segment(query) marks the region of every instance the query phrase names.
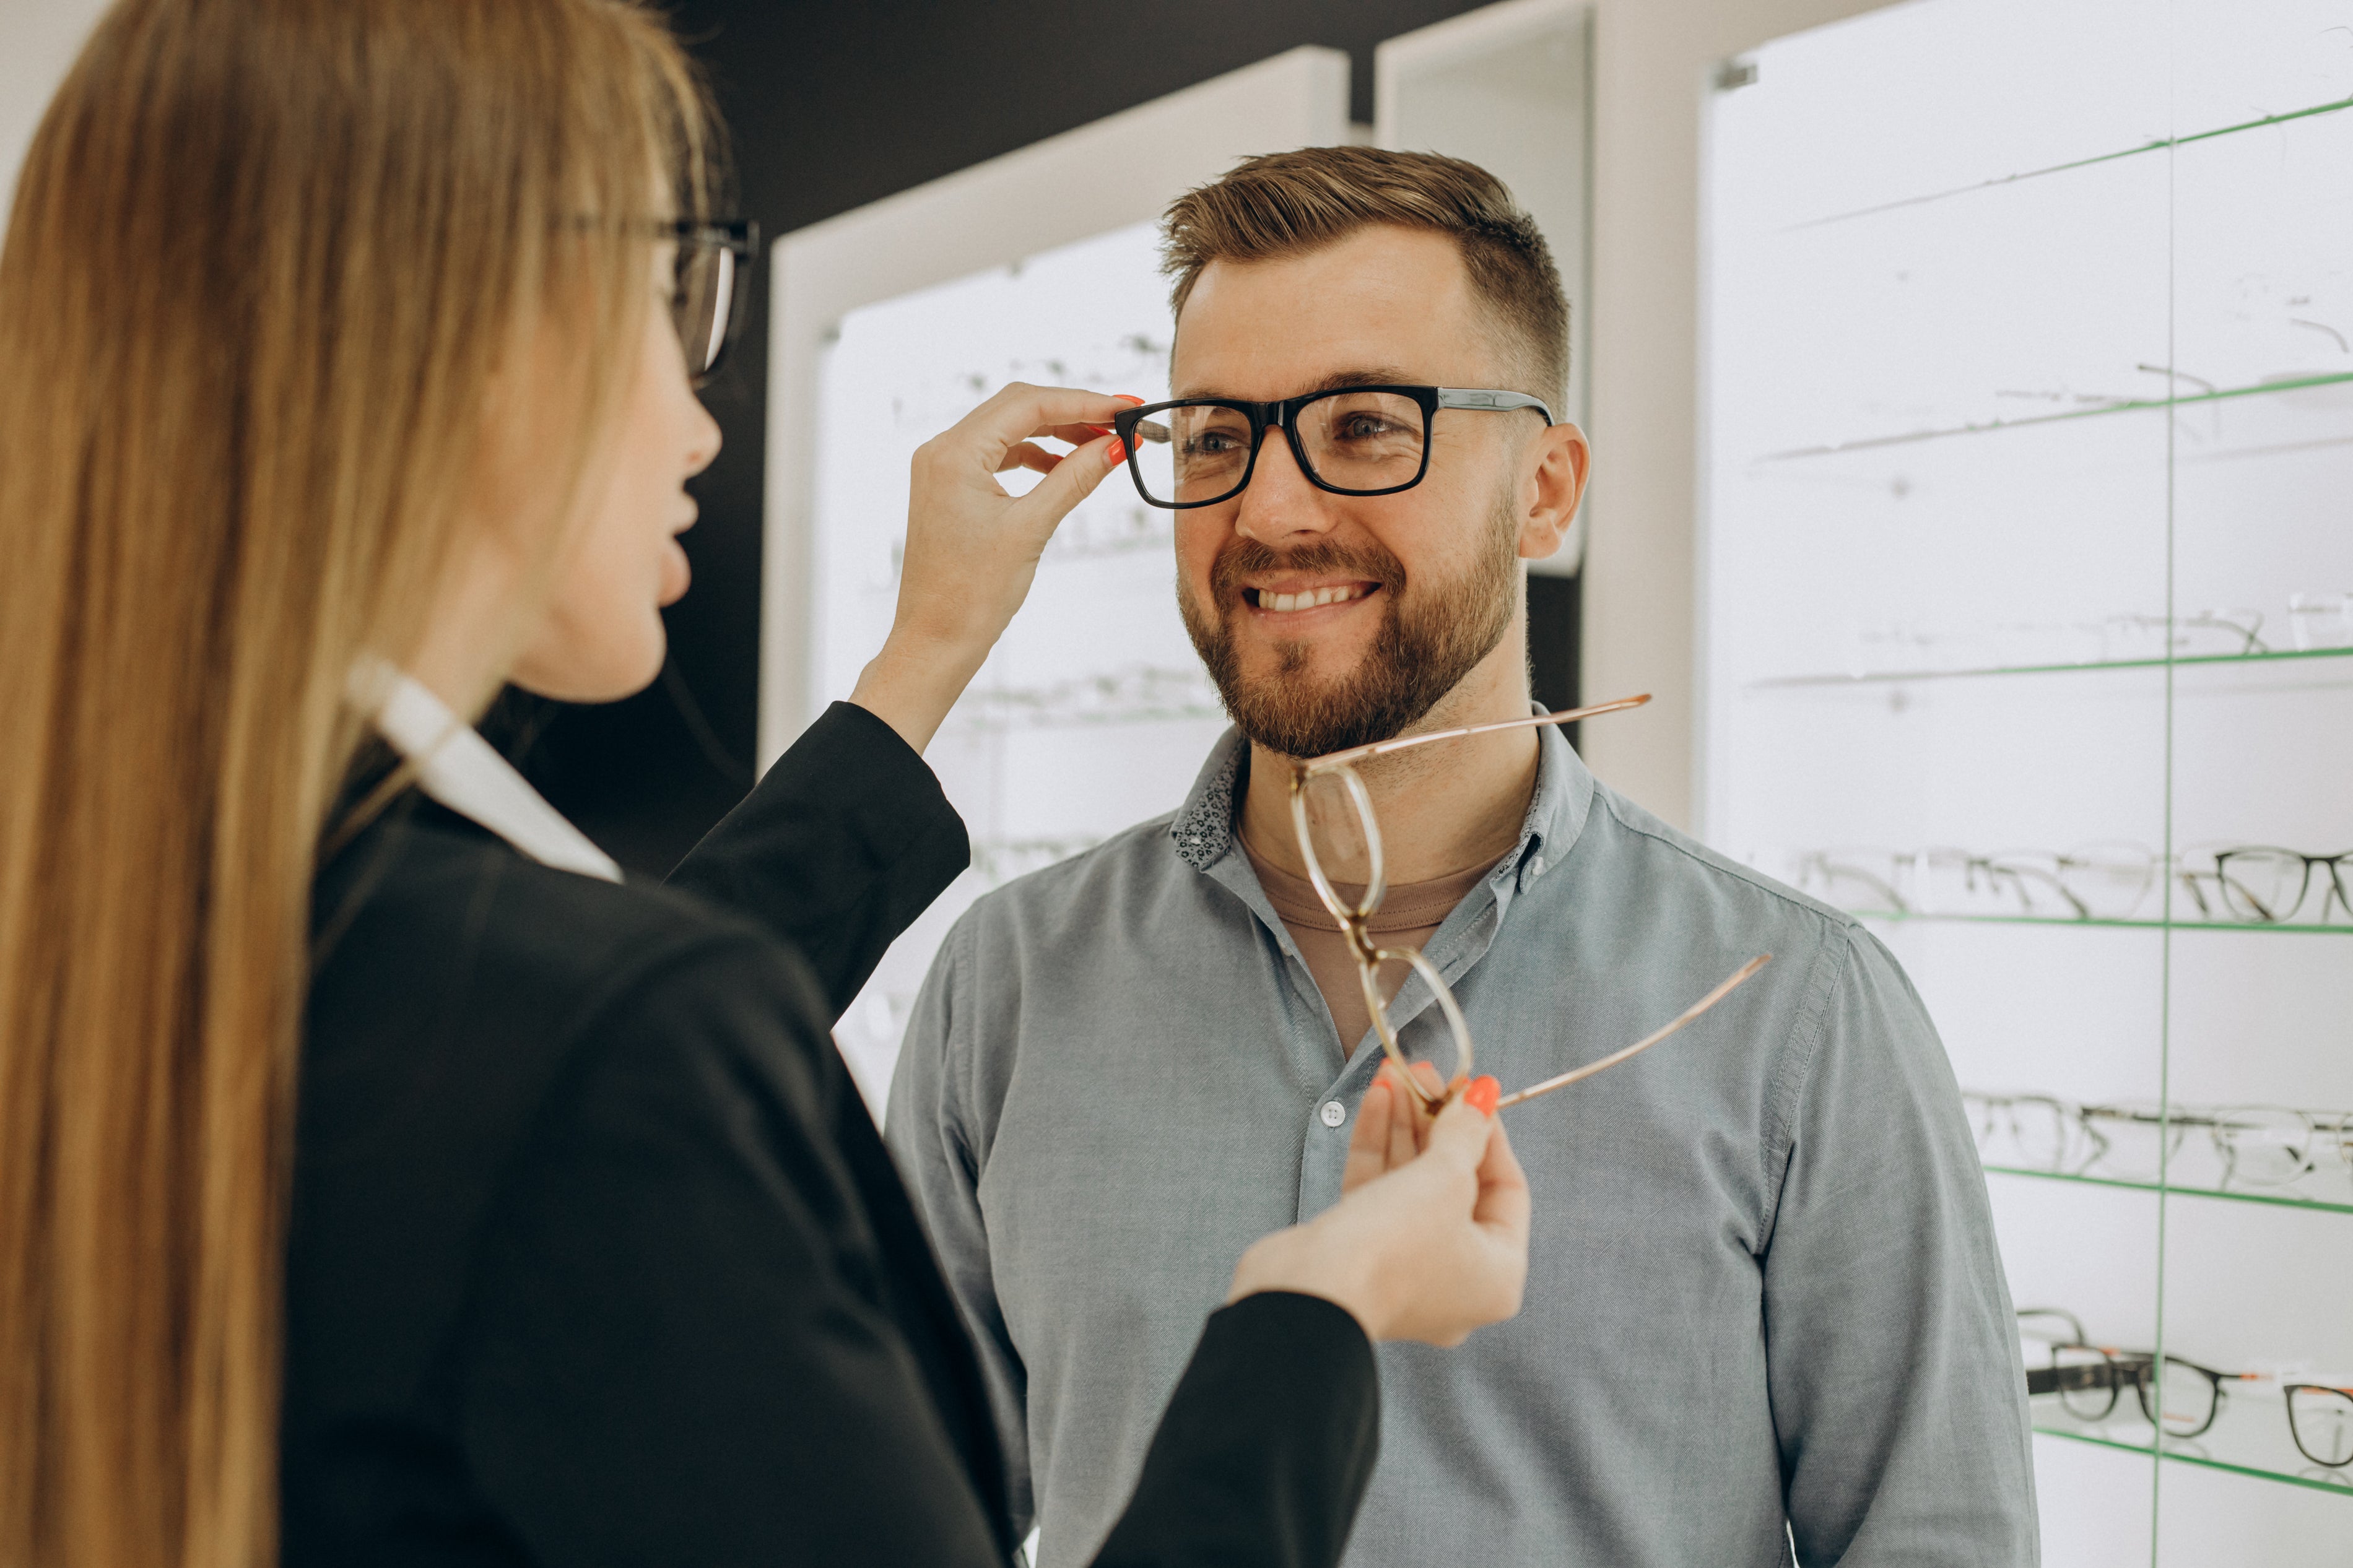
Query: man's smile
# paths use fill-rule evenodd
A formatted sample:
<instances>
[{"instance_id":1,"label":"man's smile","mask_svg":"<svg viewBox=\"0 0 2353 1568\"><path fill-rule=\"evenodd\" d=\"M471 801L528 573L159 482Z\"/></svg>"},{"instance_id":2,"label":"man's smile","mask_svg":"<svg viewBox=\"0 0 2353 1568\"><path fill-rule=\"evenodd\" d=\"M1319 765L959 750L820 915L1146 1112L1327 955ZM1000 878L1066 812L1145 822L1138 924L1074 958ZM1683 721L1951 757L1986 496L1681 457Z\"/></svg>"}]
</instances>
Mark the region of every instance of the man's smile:
<instances>
[{"instance_id":1,"label":"man's smile","mask_svg":"<svg viewBox=\"0 0 2353 1568\"><path fill-rule=\"evenodd\" d=\"M1260 616L1293 617L1318 610L1337 608L1366 599L1381 588L1378 583L1362 579L1333 580L1276 579L1241 587L1242 602Z\"/></svg>"}]
</instances>

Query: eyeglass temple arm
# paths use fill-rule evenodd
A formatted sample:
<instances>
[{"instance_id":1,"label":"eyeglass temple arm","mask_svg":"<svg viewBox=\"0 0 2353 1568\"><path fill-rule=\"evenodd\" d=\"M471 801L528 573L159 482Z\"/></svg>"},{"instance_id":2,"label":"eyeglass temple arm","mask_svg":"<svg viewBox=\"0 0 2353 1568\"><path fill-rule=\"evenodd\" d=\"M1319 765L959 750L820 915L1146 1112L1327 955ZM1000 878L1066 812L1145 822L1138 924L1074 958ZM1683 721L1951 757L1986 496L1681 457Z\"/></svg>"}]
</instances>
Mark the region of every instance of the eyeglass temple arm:
<instances>
[{"instance_id":1,"label":"eyeglass temple arm","mask_svg":"<svg viewBox=\"0 0 2353 1568\"><path fill-rule=\"evenodd\" d=\"M1430 743L1514 729L1567 723L1638 707L1652 700L1647 693L1587 707L1435 732L1397 738L1354 748L1295 764L1303 776L1313 776L1342 768L1356 762Z\"/></svg>"},{"instance_id":2,"label":"eyeglass temple arm","mask_svg":"<svg viewBox=\"0 0 2353 1568\"><path fill-rule=\"evenodd\" d=\"M1440 387L1436 390L1438 407L1506 411L1532 409L1540 413L1548 426L1558 423L1544 400L1527 395L1503 391Z\"/></svg>"},{"instance_id":3,"label":"eyeglass temple arm","mask_svg":"<svg viewBox=\"0 0 2353 1568\"><path fill-rule=\"evenodd\" d=\"M1502 1098L1496 1105L1499 1110L1573 1084L1626 1060L1669 1037L1703 1016L1770 962L1771 954L1762 954L1749 961L1672 1021L1652 1034L1601 1059Z\"/></svg>"}]
</instances>

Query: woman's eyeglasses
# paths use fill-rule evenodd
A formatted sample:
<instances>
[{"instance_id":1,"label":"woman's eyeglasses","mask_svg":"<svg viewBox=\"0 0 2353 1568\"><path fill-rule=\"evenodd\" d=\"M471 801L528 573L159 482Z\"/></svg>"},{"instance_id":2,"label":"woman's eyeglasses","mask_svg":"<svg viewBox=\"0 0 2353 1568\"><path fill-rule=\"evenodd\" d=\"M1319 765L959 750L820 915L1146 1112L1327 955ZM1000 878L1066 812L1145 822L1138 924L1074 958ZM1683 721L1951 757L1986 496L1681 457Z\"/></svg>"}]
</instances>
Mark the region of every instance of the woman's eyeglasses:
<instances>
[{"instance_id":1,"label":"woman's eyeglasses","mask_svg":"<svg viewBox=\"0 0 2353 1568\"><path fill-rule=\"evenodd\" d=\"M748 291L744 278L758 252L759 237L756 225L749 222L682 219L655 225L658 237L677 244L670 305L673 324L684 353L690 377L698 387L716 374L739 329Z\"/></svg>"},{"instance_id":2,"label":"woman's eyeglasses","mask_svg":"<svg viewBox=\"0 0 2353 1568\"><path fill-rule=\"evenodd\" d=\"M1113 426L1127 448L1129 470L1140 495L1152 506L1175 510L1211 505L1236 496L1249 484L1267 430L1280 427L1303 474L1317 488L1338 495L1374 496L1400 492L1419 483L1428 470L1430 422L1440 408L1499 412L1534 410L1550 426L1554 417L1542 399L1516 392L1417 385L1367 385L1324 391L1272 402L1193 398L1143 405L1115 415Z\"/></svg>"},{"instance_id":3,"label":"woman's eyeglasses","mask_svg":"<svg viewBox=\"0 0 2353 1568\"><path fill-rule=\"evenodd\" d=\"M1451 988L1419 948L1382 948L1369 929L1388 893L1382 837L1367 788L1353 765L1368 759L1425 745L1513 729L1573 722L1640 706L1650 699L1645 695L1570 710L1405 737L1361 746L1293 765L1290 801L1296 841L1318 899L1340 926L1355 960L1366 1004L1384 1052L1408 1088L1431 1110L1440 1106L1473 1074L1473 1046L1466 1020ZM1443 1093L1431 1093L1413 1071L1380 990L1380 969L1389 963L1403 963L1427 984L1452 1035L1457 1062ZM1771 955L1755 957L1674 1019L1648 1037L1599 1059L1499 1099L1497 1110L1538 1097L1597 1074L1649 1048L1698 1018L1761 969ZM1311 809L1310 790L1322 780L1344 794L1357 837L1346 842L1346 816L1319 826ZM1326 870L1327 863L1343 864L1360 854L1366 867L1366 886L1354 902L1342 898Z\"/></svg>"}]
</instances>

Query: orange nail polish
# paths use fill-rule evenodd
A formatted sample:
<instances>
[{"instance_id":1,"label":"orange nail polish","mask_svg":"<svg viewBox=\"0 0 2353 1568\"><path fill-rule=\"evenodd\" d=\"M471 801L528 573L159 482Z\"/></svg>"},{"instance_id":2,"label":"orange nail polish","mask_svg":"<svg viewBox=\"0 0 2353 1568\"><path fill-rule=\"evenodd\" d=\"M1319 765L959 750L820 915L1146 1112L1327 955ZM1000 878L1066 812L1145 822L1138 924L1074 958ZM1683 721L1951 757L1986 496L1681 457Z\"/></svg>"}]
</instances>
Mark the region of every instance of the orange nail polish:
<instances>
[{"instance_id":1,"label":"orange nail polish","mask_svg":"<svg viewBox=\"0 0 2353 1568\"><path fill-rule=\"evenodd\" d=\"M1491 1117L1496 1114L1497 1102L1500 1097L1500 1083L1494 1077L1482 1075L1471 1082L1463 1091L1462 1099L1483 1115Z\"/></svg>"},{"instance_id":2,"label":"orange nail polish","mask_svg":"<svg viewBox=\"0 0 2353 1568\"><path fill-rule=\"evenodd\" d=\"M1114 466L1124 461L1126 454L1124 443L1114 437L1106 453L1106 461Z\"/></svg>"},{"instance_id":3,"label":"orange nail polish","mask_svg":"<svg viewBox=\"0 0 2353 1568\"><path fill-rule=\"evenodd\" d=\"M1125 403L1132 406L1140 406L1145 403L1145 399L1131 395L1114 395L1116 399Z\"/></svg>"}]
</instances>

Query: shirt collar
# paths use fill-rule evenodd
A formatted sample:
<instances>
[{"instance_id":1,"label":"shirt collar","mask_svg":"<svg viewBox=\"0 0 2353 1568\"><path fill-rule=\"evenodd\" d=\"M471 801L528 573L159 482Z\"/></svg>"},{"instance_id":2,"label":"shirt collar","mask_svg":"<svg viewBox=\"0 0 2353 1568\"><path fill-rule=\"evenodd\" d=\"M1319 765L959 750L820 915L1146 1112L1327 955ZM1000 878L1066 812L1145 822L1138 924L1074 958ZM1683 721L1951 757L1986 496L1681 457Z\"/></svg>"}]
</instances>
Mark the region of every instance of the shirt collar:
<instances>
[{"instance_id":1,"label":"shirt collar","mask_svg":"<svg viewBox=\"0 0 2353 1568\"><path fill-rule=\"evenodd\" d=\"M353 704L369 716L386 741L414 766L418 788L440 805L484 827L529 858L554 868L614 882L622 880L619 866L553 807L503 757L424 685L385 661L370 658L354 666L348 689Z\"/></svg>"},{"instance_id":2,"label":"shirt collar","mask_svg":"<svg viewBox=\"0 0 2353 1568\"><path fill-rule=\"evenodd\" d=\"M1538 728L1539 761L1536 783L1517 845L1500 865L1514 868L1530 855L1556 861L1567 855L1580 835L1591 805L1596 782L1556 725ZM1229 727L1213 748L1169 830L1176 855L1200 871L1208 871L1235 847L1236 792L1248 750L1237 729Z\"/></svg>"}]
</instances>

